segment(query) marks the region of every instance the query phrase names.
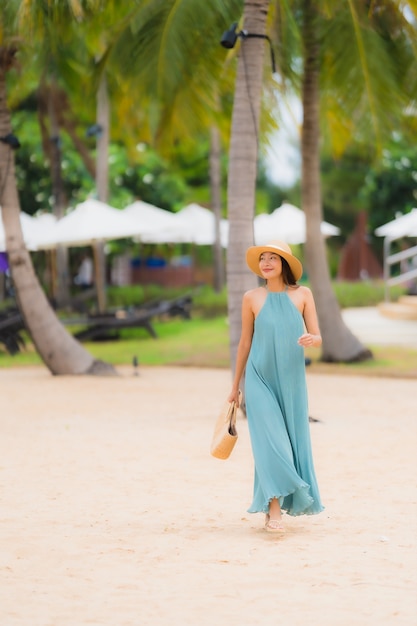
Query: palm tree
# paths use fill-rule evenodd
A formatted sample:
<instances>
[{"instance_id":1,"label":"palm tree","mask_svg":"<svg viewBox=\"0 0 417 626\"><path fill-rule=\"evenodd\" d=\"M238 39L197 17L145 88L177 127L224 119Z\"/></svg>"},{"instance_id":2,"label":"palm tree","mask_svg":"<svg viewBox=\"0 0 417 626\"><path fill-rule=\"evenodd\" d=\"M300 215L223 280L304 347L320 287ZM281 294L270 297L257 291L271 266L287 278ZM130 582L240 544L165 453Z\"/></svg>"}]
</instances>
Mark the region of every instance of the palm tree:
<instances>
[{"instance_id":1,"label":"palm tree","mask_svg":"<svg viewBox=\"0 0 417 626\"><path fill-rule=\"evenodd\" d=\"M13 66L18 51L17 42L21 43L13 29L17 17L15 8L8 4L2 10L0 16L2 23L0 46L0 135L3 139L0 145L0 202L2 209L2 216L6 237L6 246L17 299L21 311L26 325L38 352L45 364L53 374L115 374L114 368L107 364L96 360L70 335L59 321L51 307L36 277L30 257L24 243L19 219L20 207L16 183L11 121L10 112L7 105L6 76ZM35 2L30 3L32 9L42 9L43 2ZM65 7L71 13L72 1Z\"/></svg>"},{"instance_id":2,"label":"palm tree","mask_svg":"<svg viewBox=\"0 0 417 626\"><path fill-rule=\"evenodd\" d=\"M221 191L222 187L221 170L221 139L218 127L213 125L210 130L210 153L209 157L210 177L211 204L215 218L215 241L213 246L214 256L214 287L216 292L221 292L225 282L225 278L220 226L221 222L222 214Z\"/></svg>"},{"instance_id":3,"label":"palm tree","mask_svg":"<svg viewBox=\"0 0 417 626\"><path fill-rule=\"evenodd\" d=\"M256 286L256 277L246 269L245 251L254 242L253 223L255 212L255 192L257 169L259 137L259 123L262 94L262 85L265 41L261 37L243 38L240 47L234 99L229 157L228 194L229 240L227 259L228 311L230 326L230 346L232 370L234 367L241 326L241 305L243 292ZM244 29L250 34L266 35L266 28L269 0L258 1L254 0L245 0L244 9Z\"/></svg>"},{"instance_id":4,"label":"palm tree","mask_svg":"<svg viewBox=\"0 0 417 626\"><path fill-rule=\"evenodd\" d=\"M320 229L322 218L322 206L320 176L320 96L319 88L320 68L320 52L317 35L317 15L314 0L303 0L303 38L304 50L302 88L303 117L301 150L302 162L302 204L306 217L306 256L310 279L316 301L319 320L323 339L322 358L327 361L344 361L363 360L372 357L372 353L355 337L344 323L336 297L332 289L330 274L326 258L325 242Z\"/></svg>"},{"instance_id":5,"label":"palm tree","mask_svg":"<svg viewBox=\"0 0 417 626\"><path fill-rule=\"evenodd\" d=\"M334 146L340 151L345 147L348 138L358 132L358 128L352 127L352 121L369 136L370 127L377 146L383 145L383 139L395 128L392 123L394 116L396 127L407 104L404 87L399 79L405 72L404 42L399 43L398 33L405 34L403 17L396 2L373 3L373 8L367 8L361 3L349 2L342 6L338 3L333 8L334 13L323 19L317 0L302 0L302 32L303 54L302 89L303 116L301 149L302 155L302 203L306 216L306 254L309 276L316 299L319 319L323 337L322 361L359 361L373 357L371 351L362 345L344 324L336 298L331 286L324 241L320 231L322 212L320 173L320 85L331 102L332 114L328 119L337 119L339 131L333 133ZM383 30L377 16L381 11L389 10L389 18ZM336 117L335 102L343 103ZM339 132L344 122L349 132ZM360 128L365 121L369 128Z\"/></svg>"},{"instance_id":6,"label":"palm tree","mask_svg":"<svg viewBox=\"0 0 417 626\"><path fill-rule=\"evenodd\" d=\"M53 212L57 220L64 216L67 203L62 172L62 155L60 135L60 131L57 118L58 102L58 93L56 76L52 76L48 87L43 79L40 87L40 91L46 94L49 126L48 142L49 144L49 162L52 184ZM61 246L57 246L55 253L55 257L57 281L54 287L54 298L58 307L62 306L68 302L70 296L69 291L68 268L68 248Z\"/></svg>"},{"instance_id":7,"label":"palm tree","mask_svg":"<svg viewBox=\"0 0 417 626\"><path fill-rule=\"evenodd\" d=\"M362 81L356 80L353 86L347 82L331 86L338 93L339 102L348 101L353 92L362 104L361 111L364 118L365 102L369 105L373 127L381 132L380 120L385 120L396 111L401 111L398 105L405 106L399 95L406 91L406 82L393 79L402 63L413 55L403 50L415 46L415 36L409 33L408 42L400 41L404 31L398 28L405 23L399 2L390 2L390 17L397 16L393 23L387 20L384 28L372 22L365 6L352 0L345 4L309 0L295 1L292 5L290 15L286 3L274 3L273 7L277 14L286 14L293 28L301 18L302 30L293 35L293 40L300 39L303 45L301 81L304 118L302 132L302 199L307 225L307 265L316 299L323 340L323 359L329 361L351 361L371 358L372 354L349 330L344 323L331 284L323 238L320 231L322 212L320 176L320 63L319 32L322 42L324 56L331 57L334 39L326 38L326 28L342 23L345 28L339 29L337 36L343 62L348 67L356 60L354 66ZM231 235L228 266L229 308L232 364L235 357L239 334L241 297L249 285L244 268L244 249L252 243L249 236L253 212L251 188L254 184L253 167L256 157L254 146L258 125L261 84L259 80L261 73L257 66L258 76L251 76L250 71L263 56L263 44L244 39L241 47L234 105L229 171L228 201ZM246 0L244 8L244 28L249 32L258 25L262 30L254 31L264 35L265 15L271 3ZM281 69L297 84L298 76L288 61L288 52L279 41L282 60ZM346 30L346 13L350 19L358 54L349 56L352 46L352 32L344 43L341 36ZM382 67L370 67L366 60L372 51L385 62ZM244 66L244 54L250 48L250 65ZM377 94L389 85L391 89L379 100ZM254 135L251 142L245 135L250 127ZM377 9L386 9L386 2L381 2ZM395 51L394 60L386 51L390 46L391 56ZM249 163L243 162L249 153Z\"/></svg>"},{"instance_id":8,"label":"palm tree","mask_svg":"<svg viewBox=\"0 0 417 626\"><path fill-rule=\"evenodd\" d=\"M109 170L108 165L110 133L110 106L107 79L104 71L100 78L99 86L97 92L97 111L96 122L99 129L97 136L96 186L97 198L101 201L106 203L108 200L108 174ZM98 309L100 312L104 312L107 306L106 289L106 270L105 247L103 242L94 242L93 247L96 270L96 282Z\"/></svg>"}]
</instances>

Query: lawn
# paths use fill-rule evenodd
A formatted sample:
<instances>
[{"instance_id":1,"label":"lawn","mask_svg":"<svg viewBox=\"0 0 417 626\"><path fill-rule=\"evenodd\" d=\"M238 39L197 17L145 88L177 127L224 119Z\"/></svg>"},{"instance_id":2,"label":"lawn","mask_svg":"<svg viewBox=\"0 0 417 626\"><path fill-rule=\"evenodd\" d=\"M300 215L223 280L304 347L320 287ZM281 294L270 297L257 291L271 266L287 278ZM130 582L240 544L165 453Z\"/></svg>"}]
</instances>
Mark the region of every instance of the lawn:
<instances>
[{"instance_id":1,"label":"lawn","mask_svg":"<svg viewBox=\"0 0 417 626\"><path fill-rule=\"evenodd\" d=\"M154 326L159 338L155 339L142 329L123 331L118 340L84 343L85 347L95 358L104 360L116 366L132 364L135 356L140 366L168 366L173 365L228 368L230 363L229 354L229 330L226 316L219 316L211 319L194 318L190 320L174 319L166 321L156 321ZM311 349L306 351L306 355L312 359L312 363L309 367L309 372L332 374L408 377L417 378L417 350L405 347L377 346L369 345L375 359L359 363L345 364L329 364L320 362L320 349ZM31 343L27 341L25 350L14 356L9 355L0 349L0 367L15 367L42 364Z\"/></svg>"}]
</instances>

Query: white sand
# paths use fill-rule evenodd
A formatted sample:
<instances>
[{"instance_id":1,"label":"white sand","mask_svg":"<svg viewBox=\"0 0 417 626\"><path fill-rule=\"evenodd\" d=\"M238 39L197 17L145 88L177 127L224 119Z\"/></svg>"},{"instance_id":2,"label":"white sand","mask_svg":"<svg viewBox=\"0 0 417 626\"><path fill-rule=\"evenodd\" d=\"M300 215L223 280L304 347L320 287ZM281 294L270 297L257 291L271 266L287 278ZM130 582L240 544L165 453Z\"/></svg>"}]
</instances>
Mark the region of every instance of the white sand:
<instances>
[{"instance_id":1,"label":"white sand","mask_svg":"<svg viewBox=\"0 0 417 626\"><path fill-rule=\"evenodd\" d=\"M250 626L303 625L322 626L413 626L417 625L416 474L417 413L415 380L308 375L311 415L322 421L311 425L317 475L326 511L315 517L286 518L287 532L283 538L264 533L263 516L246 514L252 495L253 466L246 420L239 418L239 441L229 461L216 460L207 453L217 413L230 388L229 371L179 368L142 368L137 378L127 367L119 378L53 378L42 368L0 371L0 626Z\"/></svg>"}]
</instances>

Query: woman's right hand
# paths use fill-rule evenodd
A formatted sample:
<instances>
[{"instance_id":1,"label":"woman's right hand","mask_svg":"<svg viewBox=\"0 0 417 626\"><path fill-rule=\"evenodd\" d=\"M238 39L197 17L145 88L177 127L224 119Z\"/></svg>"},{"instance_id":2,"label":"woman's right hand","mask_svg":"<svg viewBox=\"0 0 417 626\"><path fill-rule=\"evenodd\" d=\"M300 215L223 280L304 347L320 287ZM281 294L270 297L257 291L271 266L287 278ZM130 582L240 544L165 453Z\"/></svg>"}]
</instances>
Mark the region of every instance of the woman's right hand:
<instances>
[{"instance_id":1,"label":"woman's right hand","mask_svg":"<svg viewBox=\"0 0 417 626\"><path fill-rule=\"evenodd\" d=\"M241 398L241 393L240 389L236 388L238 389L233 388L227 399L229 403L230 402L235 402L237 407L239 407Z\"/></svg>"}]
</instances>

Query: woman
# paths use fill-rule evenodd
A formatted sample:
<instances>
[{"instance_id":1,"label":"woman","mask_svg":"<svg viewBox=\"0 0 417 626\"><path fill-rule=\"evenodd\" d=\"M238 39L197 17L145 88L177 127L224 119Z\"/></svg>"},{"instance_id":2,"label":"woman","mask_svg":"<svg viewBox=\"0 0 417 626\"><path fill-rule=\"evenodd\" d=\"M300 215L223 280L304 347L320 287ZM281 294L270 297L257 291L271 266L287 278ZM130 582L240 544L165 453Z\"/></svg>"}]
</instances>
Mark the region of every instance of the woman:
<instances>
[{"instance_id":1,"label":"woman","mask_svg":"<svg viewBox=\"0 0 417 626\"><path fill-rule=\"evenodd\" d=\"M246 259L249 269L266 280L266 284L244 293L242 305L242 331L237 353L236 368L233 385L229 400L239 402L238 393L240 380L245 370L245 390L247 415L255 466L253 502L247 512L262 512L266 514L265 527L268 532L283 532L282 511L295 515L319 513L322 509L313 464L309 427L304 347L318 347L322 343L313 296L309 288L296 284L302 273L302 265L283 241L275 241L263 246L252 246L247 251Z\"/></svg>"}]
</instances>

